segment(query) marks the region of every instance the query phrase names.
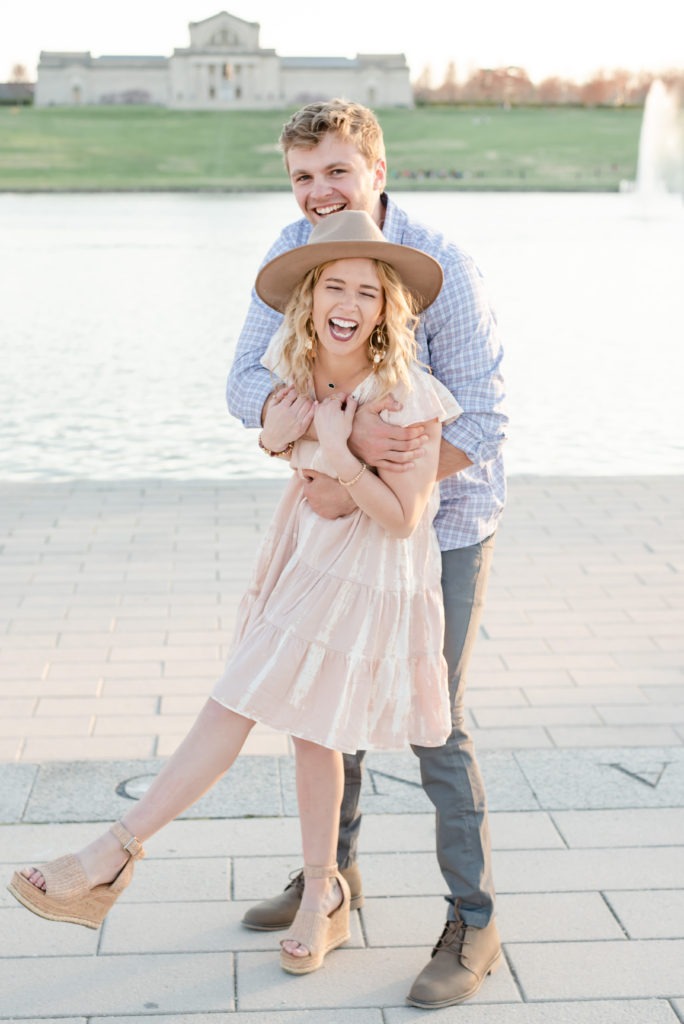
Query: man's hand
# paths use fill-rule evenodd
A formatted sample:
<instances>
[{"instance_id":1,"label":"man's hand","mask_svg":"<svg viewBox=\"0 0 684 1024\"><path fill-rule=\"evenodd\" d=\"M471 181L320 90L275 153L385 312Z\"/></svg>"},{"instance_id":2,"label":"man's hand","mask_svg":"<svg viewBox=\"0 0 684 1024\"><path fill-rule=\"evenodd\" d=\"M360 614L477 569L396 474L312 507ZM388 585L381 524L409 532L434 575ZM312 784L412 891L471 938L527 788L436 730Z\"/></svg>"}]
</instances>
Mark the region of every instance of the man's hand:
<instances>
[{"instance_id":1,"label":"man's hand","mask_svg":"<svg viewBox=\"0 0 684 1024\"><path fill-rule=\"evenodd\" d=\"M349 441L349 448L357 457L369 465L379 469L403 472L411 469L416 459L420 458L426 453L422 443L427 439L423 424L414 424L408 427L399 427L388 424L378 415L382 410L397 411L401 409L401 405L390 395L380 400L359 406L355 414L352 431Z\"/></svg>"},{"instance_id":2,"label":"man's hand","mask_svg":"<svg viewBox=\"0 0 684 1024\"><path fill-rule=\"evenodd\" d=\"M316 514L327 519L334 519L351 514L357 507L347 490L331 477L310 469L299 471L304 483L304 494L311 507Z\"/></svg>"}]
</instances>

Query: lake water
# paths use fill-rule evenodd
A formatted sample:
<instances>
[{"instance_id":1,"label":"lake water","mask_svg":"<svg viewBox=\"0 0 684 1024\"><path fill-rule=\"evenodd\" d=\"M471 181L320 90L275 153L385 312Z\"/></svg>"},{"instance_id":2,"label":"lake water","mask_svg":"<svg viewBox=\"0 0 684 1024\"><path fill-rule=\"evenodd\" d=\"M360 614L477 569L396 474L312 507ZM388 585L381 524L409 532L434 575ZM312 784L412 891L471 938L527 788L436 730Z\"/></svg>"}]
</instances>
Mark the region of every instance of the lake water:
<instances>
[{"instance_id":1,"label":"lake water","mask_svg":"<svg viewBox=\"0 0 684 1024\"><path fill-rule=\"evenodd\" d=\"M125 479L148 477L224 479L281 475L288 469L258 452L255 436L227 414L224 397L225 380L257 267L280 227L297 215L290 193L256 195L216 194L0 195L0 480ZM414 217L439 227L475 256L486 278L503 331L511 427L506 462L510 473L569 474L668 474L684 472L684 417L680 409L684 368L684 210L676 199L663 208L644 209L632 195L393 193Z\"/></svg>"}]
</instances>

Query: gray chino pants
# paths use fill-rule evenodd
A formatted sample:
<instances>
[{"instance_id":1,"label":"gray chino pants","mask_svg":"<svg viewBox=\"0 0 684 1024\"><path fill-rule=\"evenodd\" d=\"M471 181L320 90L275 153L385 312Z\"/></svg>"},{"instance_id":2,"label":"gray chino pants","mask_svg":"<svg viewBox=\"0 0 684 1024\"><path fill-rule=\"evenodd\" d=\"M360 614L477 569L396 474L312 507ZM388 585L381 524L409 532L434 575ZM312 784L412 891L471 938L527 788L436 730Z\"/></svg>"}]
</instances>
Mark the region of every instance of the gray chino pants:
<instances>
[{"instance_id":1,"label":"gray chino pants","mask_svg":"<svg viewBox=\"0 0 684 1024\"><path fill-rule=\"evenodd\" d=\"M495 897L491 866L490 839L484 785L474 753L473 743L465 727L464 703L467 669L480 624L495 541L494 534L483 542L464 548L442 552L442 582L446 622L444 652L449 669L453 732L442 747L412 747L419 759L422 784L436 811L437 860L449 890L450 916L455 901L466 924L484 928L493 914ZM356 860L361 817L359 806L364 751L344 756L345 786L341 810L338 861L341 867L347 867Z\"/></svg>"}]
</instances>

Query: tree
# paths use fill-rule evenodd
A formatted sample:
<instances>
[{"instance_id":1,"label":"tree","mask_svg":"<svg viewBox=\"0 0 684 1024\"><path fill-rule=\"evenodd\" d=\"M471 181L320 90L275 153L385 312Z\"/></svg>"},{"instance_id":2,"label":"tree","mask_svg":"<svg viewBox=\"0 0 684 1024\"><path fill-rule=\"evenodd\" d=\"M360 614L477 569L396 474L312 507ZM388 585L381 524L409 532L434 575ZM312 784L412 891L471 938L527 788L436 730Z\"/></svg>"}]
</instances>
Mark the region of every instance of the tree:
<instances>
[{"instance_id":1,"label":"tree","mask_svg":"<svg viewBox=\"0 0 684 1024\"><path fill-rule=\"evenodd\" d=\"M447 66L443 82L436 92L437 97L440 102L451 103L457 102L459 98L459 89L455 62L450 61Z\"/></svg>"},{"instance_id":2,"label":"tree","mask_svg":"<svg viewBox=\"0 0 684 1024\"><path fill-rule=\"evenodd\" d=\"M521 68L511 66L502 68L479 69L473 73L463 87L462 96L466 101L478 103L494 103L509 106L519 103L529 102L533 96L534 90L526 71Z\"/></svg>"},{"instance_id":3,"label":"tree","mask_svg":"<svg viewBox=\"0 0 684 1024\"><path fill-rule=\"evenodd\" d=\"M433 86L432 85L432 68L428 63L423 69L413 85L413 91L416 102L430 102L432 99Z\"/></svg>"},{"instance_id":4,"label":"tree","mask_svg":"<svg viewBox=\"0 0 684 1024\"><path fill-rule=\"evenodd\" d=\"M10 81L13 83L25 83L29 81L28 71L25 65L17 63L12 66Z\"/></svg>"},{"instance_id":5,"label":"tree","mask_svg":"<svg viewBox=\"0 0 684 1024\"><path fill-rule=\"evenodd\" d=\"M583 84L580 93L580 97L582 105L591 107L596 106L606 106L612 104L615 94L615 89L614 84L610 76L603 70L594 74L594 76Z\"/></svg>"},{"instance_id":6,"label":"tree","mask_svg":"<svg viewBox=\"0 0 684 1024\"><path fill-rule=\"evenodd\" d=\"M556 76L551 76L541 81L536 88L536 98L541 105L557 105L578 103L580 87L573 81Z\"/></svg>"}]
</instances>

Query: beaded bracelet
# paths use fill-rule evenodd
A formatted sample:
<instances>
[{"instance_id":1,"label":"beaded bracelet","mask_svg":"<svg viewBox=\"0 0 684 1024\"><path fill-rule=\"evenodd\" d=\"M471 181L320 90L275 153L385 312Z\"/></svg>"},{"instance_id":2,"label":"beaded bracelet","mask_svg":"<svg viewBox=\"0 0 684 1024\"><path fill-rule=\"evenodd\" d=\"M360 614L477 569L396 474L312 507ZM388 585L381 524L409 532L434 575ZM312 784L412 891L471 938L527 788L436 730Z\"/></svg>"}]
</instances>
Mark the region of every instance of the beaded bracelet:
<instances>
[{"instance_id":1,"label":"beaded bracelet","mask_svg":"<svg viewBox=\"0 0 684 1024\"><path fill-rule=\"evenodd\" d=\"M361 464L361 468L355 476L351 479L347 481L342 480L338 475L338 482L343 486L348 487L356 483L360 478L368 466L362 462Z\"/></svg>"},{"instance_id":2,"label":"beaded bracelet","mask_svg":"<svg viewBox=\"0 0 684 1024\"><path fill-rule=\"evenodd\" d=\"M273 451L267 448L264 444L260 433L258 437L258 445L265 453L271 457L287 457L291 455L293 451L295 442L291 441L282 451Z\"/></svg>"}]
</instances>

